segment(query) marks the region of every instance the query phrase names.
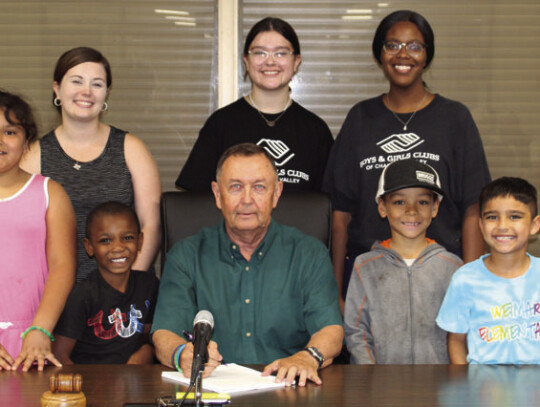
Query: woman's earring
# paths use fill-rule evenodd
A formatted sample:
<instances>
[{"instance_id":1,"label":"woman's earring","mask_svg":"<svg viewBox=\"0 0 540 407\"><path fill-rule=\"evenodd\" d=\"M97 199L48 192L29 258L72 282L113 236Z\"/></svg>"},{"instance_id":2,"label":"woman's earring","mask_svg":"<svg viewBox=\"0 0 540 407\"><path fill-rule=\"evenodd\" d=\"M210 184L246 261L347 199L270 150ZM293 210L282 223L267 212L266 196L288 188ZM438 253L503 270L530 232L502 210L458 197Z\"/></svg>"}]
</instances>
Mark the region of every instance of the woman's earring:
<instances>
[{"instance_id":1,"label":"woman's earring","mask_svg":"<svg viewBox=\"0 0 540 407\"><path fill-rule=\"evenodd\" d=\"M102 111L107 111L109 107L107 103L108 102L104 102L102 109Z\"/></svg>"},{"instance_id":2,"label":"woman's earring","mask_svg":"<svg viewBox=\"0 0 540 407\"><path fill-rule=\"evenodd\" d=\"M54 105L58 107L60 107L62 105L61 100L57 97L55 97L53 101Z\"/></svg>"}]
</instances>

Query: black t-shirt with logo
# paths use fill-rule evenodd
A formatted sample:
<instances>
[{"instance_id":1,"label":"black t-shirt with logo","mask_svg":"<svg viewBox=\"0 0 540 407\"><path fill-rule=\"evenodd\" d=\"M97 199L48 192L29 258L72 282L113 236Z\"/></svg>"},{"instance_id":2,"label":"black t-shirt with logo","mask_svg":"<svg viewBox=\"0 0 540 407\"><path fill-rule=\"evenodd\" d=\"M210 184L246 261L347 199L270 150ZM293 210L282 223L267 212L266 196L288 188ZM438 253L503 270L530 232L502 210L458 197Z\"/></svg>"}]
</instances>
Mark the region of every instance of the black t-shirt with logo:
<instances>
[{"instance_id":1,"label":"black t-shirt with logo","mask_svg":"<svg viewBox=\"0 0 540 407\"><path fill-rule=\"evenodd\" d=\"M284 183L284 190L293 191L306 190L317 191L321 190L324 171L333 142L333 138L327 125L321 118L294 102L282 113L263 115L270 121L276 120L274 127L268 126L258 111L249 104L243 97L235 102L213 113L200 131L199 136L176 182L176 186L192 191L207 192L211 191L210 183L214 180L217 163L221 155L228 147L241 143L250 142L263 146L275 160L280 178Z\"/></svg>"},{"instance_id":2,"label":"black t-shirt with logo","mask_svg":"<svg viewBox=\"0 0 540 407\"><path fill-rule=\"evenodd\" d=\"M94 269L86 279L76 284L69 296L64 310L55 329L55 334L78 340L71 354L71 359L74 363L91 364L105 363L114 364L121 364L126 363L130 356L140 348L143 343L143 329L145 324L151 324L157 299L159 282L154 273L131 270L126 292L122 293L110 286L102 277L98 271Z\"/></svg>"},{"instance_id":3,"label":"black t-shirt with logo","mask_svg":"<svg viewBox=\"0 0 540 407\"><path fill-rule=\"evenodd\" d=\"M410 158L417 159L430 165L438 172L445 195L437 215L427 232L427 236L435 240L450 252L459 253L461 248L461 231L465 210L477 201L482 187L490 181L490 175L479 132L468 109L462 104L437 95L429 105L417 112L407 125L407 130L403 130L404 125L395 118L390 110L384 106L382 95L359 103L350 110L332 149L324 179L323 190L331 194L334 209L351 213L352 217L348 230L348 254L355 255L367 252L376 240L382 241L391 237L387 220L380 218L375 200L379 178L384 167L393 161ZM406 123L412 114L402 114L400 119Z\"/></svg>"}]
</instances>

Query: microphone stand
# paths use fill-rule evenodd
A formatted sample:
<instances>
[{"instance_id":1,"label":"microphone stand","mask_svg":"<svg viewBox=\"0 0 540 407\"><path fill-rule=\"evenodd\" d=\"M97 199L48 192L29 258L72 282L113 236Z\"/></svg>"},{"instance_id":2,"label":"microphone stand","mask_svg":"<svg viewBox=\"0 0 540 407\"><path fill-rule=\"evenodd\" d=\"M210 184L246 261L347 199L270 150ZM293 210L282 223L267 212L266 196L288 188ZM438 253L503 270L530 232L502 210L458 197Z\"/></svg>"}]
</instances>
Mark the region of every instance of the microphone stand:
<instances>
[{"instance_id":1,"label":"microphone stand","mask_svg":"<svg viewBox=\"0 0 540 407\"><path fill-rule=\"evenodd\" d=\"M198 370L197 376L195 384L195 403L196 407L200 407L202 404L202 374L202 370Z\"/></svg>"}]
</instances>

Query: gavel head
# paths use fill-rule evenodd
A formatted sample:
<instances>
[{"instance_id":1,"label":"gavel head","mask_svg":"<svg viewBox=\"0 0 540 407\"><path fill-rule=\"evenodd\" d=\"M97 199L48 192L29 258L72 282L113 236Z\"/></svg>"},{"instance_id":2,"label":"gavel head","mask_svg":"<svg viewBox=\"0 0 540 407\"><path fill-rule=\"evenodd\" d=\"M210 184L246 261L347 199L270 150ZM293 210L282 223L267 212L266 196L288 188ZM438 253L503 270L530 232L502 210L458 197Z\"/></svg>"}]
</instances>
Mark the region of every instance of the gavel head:
<instances>
[{"instance_id":1,"label":"gavel head","mask_svg":"<svg viewBox=\"0 0 540 407\"><path fill-rule=\"evenodd\" d=\"M82 376L79 374L65 374L60 373L52 375L49 379L49 388L52 393L58 392L65 393L77 393L81 392L82 388Z\"/></svg>"}]
</instances>

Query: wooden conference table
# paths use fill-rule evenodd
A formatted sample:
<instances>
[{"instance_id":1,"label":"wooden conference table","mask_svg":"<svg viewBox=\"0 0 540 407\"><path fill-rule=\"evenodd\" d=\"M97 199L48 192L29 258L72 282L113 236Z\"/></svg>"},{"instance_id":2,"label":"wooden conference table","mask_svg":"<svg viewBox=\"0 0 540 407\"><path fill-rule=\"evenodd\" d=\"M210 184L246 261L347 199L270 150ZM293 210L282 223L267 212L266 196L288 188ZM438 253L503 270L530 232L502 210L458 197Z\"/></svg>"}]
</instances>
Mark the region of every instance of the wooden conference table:
<instances>
[{"instance_id":1,"label":"wooden conference table","mask_svg":"<svg viewBox=\"0 0 540 407\"><path fill-rule=\"evenodd\" d=\"M416 407L427 406L510 406L515 407L540 405L540 367L530 366L519 367L506 366L388 365L368 366L332 365L321 372L323 386L310 384L305 388L288 388L232 396L232 406L412 406ZM83 378L83 390L87 399L87 406L121 406L127 402L154 402L156 397L171 395L176 391L183 391L185 387L162 379L161 372L168 369L160 365L140 366L114 365L79 365L60 368L48 367L41 374L34 370L28 373L0 371L0 406L39 406L42 393L48 389L48 378L55 373L81 373Z\"/></svg>"}]
</instances>

